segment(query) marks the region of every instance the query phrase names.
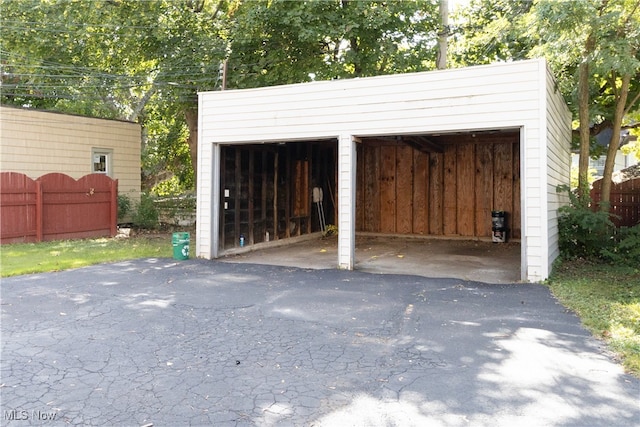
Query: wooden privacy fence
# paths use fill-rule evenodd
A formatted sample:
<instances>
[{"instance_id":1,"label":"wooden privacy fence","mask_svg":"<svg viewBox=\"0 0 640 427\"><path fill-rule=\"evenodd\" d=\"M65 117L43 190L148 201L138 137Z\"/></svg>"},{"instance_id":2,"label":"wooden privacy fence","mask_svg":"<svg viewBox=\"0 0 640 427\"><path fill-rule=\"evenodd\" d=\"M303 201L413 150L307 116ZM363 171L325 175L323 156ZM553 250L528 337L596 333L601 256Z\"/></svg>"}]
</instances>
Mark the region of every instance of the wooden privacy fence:
<instances>
[{"instance_id":1,"label":"wooden privacy fence","mask_svg":"<svg viewBox=\"0 0 640 427\"><path fill-rule=\"evenodd\" d=\"M67 175L59 173L46 174L35 180L21 173L11 172L0 172L0 243L33 242L92 237L115 236L117 223L117 181L101 174L90 174L76 180Z\"/></svg>"},{"instance_id":2,"label":"wooden privacy fence","mask_svg":"<svg viewBox=\"0 0 640 427\"><path fill-rule=\"evenodd\" d=\"M612 215L612 222L618 227L632 227L640 223L640 177L635 177L619 183L612 185L610 197L610 212ZM596 209L601 199L601 185L602 181L598 180L593 183L593 187L591 191L591 199Z\"/></svg>"}]
</instances>

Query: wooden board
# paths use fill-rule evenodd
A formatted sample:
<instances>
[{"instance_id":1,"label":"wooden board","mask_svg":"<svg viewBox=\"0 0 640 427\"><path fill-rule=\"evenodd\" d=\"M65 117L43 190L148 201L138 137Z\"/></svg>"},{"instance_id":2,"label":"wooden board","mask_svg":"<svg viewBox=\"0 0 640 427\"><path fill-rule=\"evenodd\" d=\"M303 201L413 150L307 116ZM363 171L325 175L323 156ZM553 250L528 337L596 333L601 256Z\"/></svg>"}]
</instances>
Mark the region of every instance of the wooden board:
<instances>
[{"instance_id":1,"label":"wooden board","mask_svg":"<svg viewBox=\"0 0 640 427\"><path fill-rule=\"evenodd\" d=\"M475 235L479 237L487 237L491 236L491 212L493 205L493 144L481 144L477 146L475 162L476 172L476 177L475 181L476 187L475 218Z\"/></svg>"},{"instance_id":2,"label":"wooden board","mask_svg":"<svg viewBox=\"0 0 640 427\"><path fill-rule=\"evenodd\" d=\"M444 231L443 220L444 198L444 154L440 153L430 153L429 183L429 233L435 235L442 235Z\"/></svg>"},{"instance_id":3,"label":"wooden board","mask_svg":"<svg viewBox=\"0 0 640 427\"><path fill-rule=\"evenodd\" d=\"M418 234L428 234L429 211L428 206L429 174L429 155L421 151L414 150L413 161L413 172L414 176L413 187L413 233Z\"/></svg>"},{"instance_id":4,"label":"wooden board","mask_svg":"<svg viewBox=\"0 0 640 427\"><path fill-rule=\"evenodd\" d=\"M456 213L457 217L457 233L463 236L473 236L475 231L475 224L474 220L475 214L475 199L476 189L474 180L475 176L475 145L470 143L464 143L456 146L457 150L457 156L455 161L457 166L457 187Z\"/></svg>"},{"instance_id":5,"label":"wooden board","mask_svg":"<svg viewBox=\"0 0 640 427\"><path fill-rule=\"evenodd\" d=\"M396 186L396 222L395 233L407 234L412 233L413 207L413 149L408 146L405 145L396 147L396 173L397 177Z\"/></svg>"},{"instance_id":6,"label":"wooden board","mask_svg":"<svg viewBox=\"0 0 640 427\"><path fill-rule=\"evenodd\" d=\"M387 233L395 233L396 199L396 148L392 146L384 146L380 148L381 152L380 185L380 232Z\"/></svg>"},{"instance_id":7,"label":"wooden board","mask_svg":"<svg viewBox=\"0 0 640 427\"><path fill-rule=\"evenodd\" d=\"M512 204L513 200L512 177L512 172L513 168L512 161L512 144L494 144L494 203L493 210L500 211L505 211L509 213L508 221L511 222Z\"/></svg>"},{"instance_id":8,"label":"wooden board","mask_svg":"<svg viewBox=\"0 0 640 427\"><path fill-rule=\"evenodd\" d=\"M363 156L364 164L364 169L365 189L364 193L363 214L364 222L362 227L363 231L376 232L380 230L380 215L381 211L380 202L380 147L367 147Z\"/></svg>"},{"instance_id":9,"label":"wooden board","mask_svg":"<svg viewBox=\"0 0 640 427\"><path fill-rule=\"evenodd\" d=\"M457 169L456 171L457 164L456 160L457 152L455 145L450 145L445 148L444 157L444 172L443 181L444 185L443 204L443 233L446 235L454 235L458 233L457 228Z\"/></svg>"}]
</instances>

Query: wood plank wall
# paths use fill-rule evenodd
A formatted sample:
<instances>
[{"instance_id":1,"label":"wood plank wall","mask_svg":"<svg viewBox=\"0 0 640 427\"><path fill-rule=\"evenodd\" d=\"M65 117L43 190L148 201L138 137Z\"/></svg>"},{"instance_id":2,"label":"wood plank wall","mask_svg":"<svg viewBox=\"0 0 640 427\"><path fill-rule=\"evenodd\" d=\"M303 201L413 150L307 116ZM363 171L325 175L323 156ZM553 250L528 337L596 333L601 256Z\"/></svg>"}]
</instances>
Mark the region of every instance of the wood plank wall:
<instances>
[{"instance_id":1,"label":"wood plank wall","mask_svg":"<svg viewBox=\"0 0 640 427\"><path fill-rule=\"evenodd\" d=\"M443 153L425 153L400 142L389 140L368 139L358 146L357 202L356 220L358 231L398 234L409 234L478 237L491 237L491 210L504 210L508 216L509 237L517 239L521 238L520 217L520 161L519 138L516 133L510 134L470 135L453 136L442 142Z\"/></svg>"},{"instance_id":2,"label":"wood plank wall","mask_svg":"<svg viewBox=\"0 0 640 427\"><path fill-rule=\"evenodd\" d=\"M335 205L336 143L331 141L309 143L296 143L261 145L222 146L221 153L221 214L220 235L221 249L239 247L239 237L243 235L247 245L273 240L308 234L320 230L319 211L317 204L312 202L312 188L317 186L323 189L323 206L326 224L333 224Z\"/></svg>"}]
</instances>

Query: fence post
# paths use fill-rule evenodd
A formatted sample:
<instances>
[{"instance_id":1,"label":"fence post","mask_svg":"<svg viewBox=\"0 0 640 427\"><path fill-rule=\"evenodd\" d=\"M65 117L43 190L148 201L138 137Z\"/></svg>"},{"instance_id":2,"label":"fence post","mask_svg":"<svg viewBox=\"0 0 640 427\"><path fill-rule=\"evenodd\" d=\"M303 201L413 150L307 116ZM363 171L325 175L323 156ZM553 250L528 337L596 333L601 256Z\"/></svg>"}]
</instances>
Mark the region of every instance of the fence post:
<instances>
[{"instance_id":1,"label":"fence post","mask_svg":"<svg viewBox=\"0 0 640 427\"><path fill-rule=\"evenodd\" d=\"M111 237L116 236L117 232L117 220L118 202L117 198L118 190L118 180L114 179L111 183L111 188L110 201L111 199L110 208L111 208L110 213L110 231Z\"/></svg>"},{"instance_id":2,"label":"fence post","mask_svg":"<svg viewBox=\"0 0 640 427\"><path fill-rule=\"evenodd\" d=\"M36 195L35 212L36 232L36 242L43 242L43 194L42 183L37 180L35 181L36 187Z\"/></svg>"}]
</instances>

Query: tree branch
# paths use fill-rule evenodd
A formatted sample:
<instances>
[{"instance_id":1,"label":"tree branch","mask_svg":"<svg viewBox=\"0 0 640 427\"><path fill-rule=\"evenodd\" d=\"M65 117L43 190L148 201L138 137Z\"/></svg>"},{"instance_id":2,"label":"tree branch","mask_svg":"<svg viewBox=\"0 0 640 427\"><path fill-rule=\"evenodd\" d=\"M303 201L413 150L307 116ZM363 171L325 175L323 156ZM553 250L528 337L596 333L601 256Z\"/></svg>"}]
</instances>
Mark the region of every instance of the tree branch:
<instances>
[{"instance_id":1,"label":"tree branch","mask_svg":"<svg viewBox=\"0 0 640 427\"><path fill-rule=\"evenodd\" d=\"M630 112L632 108L640 98L640 91L637 92L635 96L630 102L624 111L624 115L626 115ZM635 125L634 128L639 126Z\"/></svg>"}]
</instances>

